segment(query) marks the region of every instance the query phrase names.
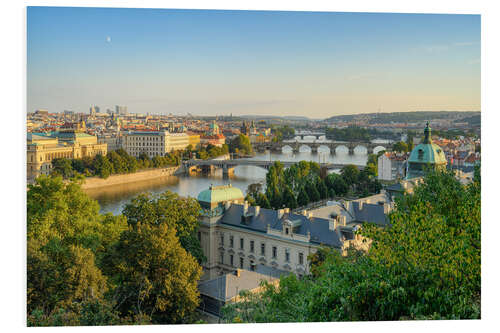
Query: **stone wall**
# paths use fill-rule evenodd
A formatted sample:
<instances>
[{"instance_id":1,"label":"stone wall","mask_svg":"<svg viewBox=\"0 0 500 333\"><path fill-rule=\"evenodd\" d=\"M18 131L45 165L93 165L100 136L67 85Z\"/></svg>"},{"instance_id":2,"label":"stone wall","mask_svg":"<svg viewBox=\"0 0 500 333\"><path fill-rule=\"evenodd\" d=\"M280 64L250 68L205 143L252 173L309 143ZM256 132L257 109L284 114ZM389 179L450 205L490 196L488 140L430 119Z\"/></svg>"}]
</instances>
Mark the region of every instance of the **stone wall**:
<instances>
[{"instance_id":1,"label":"stone wall","mask_svg":"<svg viewBox=\"0 0 500 333\"><path fill-rule=\"evenodd\" d=\"M147 180L155 179L175 175L183 172L182 167L177 166L175 167L162 168L147 170L140 171L133 173L129 174L111 175L107 179L103 179L98 177L87 177L82 187L83 190L89 189L93 189L101 187L130 183Z\"/></svg>"}]
</instances>

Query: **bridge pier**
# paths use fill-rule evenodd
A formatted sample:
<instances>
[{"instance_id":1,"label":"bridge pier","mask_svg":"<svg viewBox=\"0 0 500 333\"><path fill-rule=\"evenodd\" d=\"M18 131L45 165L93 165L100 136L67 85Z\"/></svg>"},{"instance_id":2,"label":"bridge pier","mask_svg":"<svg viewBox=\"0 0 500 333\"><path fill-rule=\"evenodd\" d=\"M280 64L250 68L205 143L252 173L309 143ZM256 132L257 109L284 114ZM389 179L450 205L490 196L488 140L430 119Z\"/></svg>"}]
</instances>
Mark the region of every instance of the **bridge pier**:
<instances>
[{"instance_id":1,"label":"bridge pier","mask_svg":"<svg viewBox=\"0 0 500 333\"><path fill-rule=\"evenodd\" d=\"M228 178L230 176L234 175L234 171L235 167L231 167L226 164L224 164L223 169L223 176L224 178Z\"/></svg>"},{"instance_id":2,"label":"bridge pier","mask_svg":"<svg viewBox=\"0 0 500 333\"><path fill-rule=\"evenodd\" d=\"M374 153L374 147L367 147L367 154L369 155Z\"/></svg>"},{"instance_id":3,"label":"bridge pier","mask_svg":"<svg viewBox=\"0 0 500 333\"><path fill-rule=\"evenodd\" d=\"M349 148L348 154L350 155L354 155L354 151L355 147L349 147L348 150Z\"/></svg>"}]
</instances>

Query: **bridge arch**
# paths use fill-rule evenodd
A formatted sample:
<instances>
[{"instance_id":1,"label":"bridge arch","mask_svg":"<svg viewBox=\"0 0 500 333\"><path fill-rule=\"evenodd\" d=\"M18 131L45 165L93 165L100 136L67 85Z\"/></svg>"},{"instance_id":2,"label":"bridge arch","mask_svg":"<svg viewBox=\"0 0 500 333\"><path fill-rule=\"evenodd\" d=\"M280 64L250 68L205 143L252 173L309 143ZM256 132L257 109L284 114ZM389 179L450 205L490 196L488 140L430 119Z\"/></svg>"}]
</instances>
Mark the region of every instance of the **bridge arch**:
<instances>
[{"instance_id":1,"label":"bridge arch","mask_svg":"<svg viewBox=\"0 0 500 333\"><path fill-rule=\"evenodd\" d=\"M334 150L336 154L340 151L347 153L348 153L349 149L349 148L347 144L339 144L335 146L334 145ZM338 149L341 148L340 150Z\"/></svg>"},{"instance_id":2,"label":"bridge arch","mask_svg":"<svg viewBox=\"0 0 500 333\"><path fill-rule=\"evenodd\" d=\"M319 144L317 148L317 151L320 152L320 151L324 152L328 151L328 153L331 153L332 149L331 148L328 144L324 143L326 144Z\"/></svg>"},{"instance_id":3,"label":"bridge arch","mask_svg":"<svg viewBox=\"0 0 500 333\"><path fill-rule=\"evenodd\" d=\"M380 152L381 151L387 150L387 148L386 147L381 145L376 145L378 146L374 146L373 149L373 153L376 154Z\"/></svg>"},{"instance_id":4,"label":"bridge arch","mask_svg":"<svg viewBox=\"0 0 500 333\"><path fill-rule=\"evenodd\" d=\"M301 143L298 148L298 151L301 152L313 152L313 148L309 145L304 143ZM305 147L307 151L304 151L304 149Z\"/></svg>"},{"instance_id":5,"label":"bridge arch","mask_svg":"<svg viewBox=\"0 0 500 333\"><path fill-rule=\"evenodd\" d=\"M283 144L279 150L283 153L287 151L289 152L293 152L294 150L294 149L291 145L287 144Z\"/></svg>"},{"instance_id":6,"label":"bridge arch","mask_svg":"<svg viewBox=\"0 0 500 333\"><path fill-rule=\"evenodd\" d=\"M362 144L358 144L354 146L353 149L354 152L364 154L368 154L370 150L368 146Z\"/></svg>"}]
</instances>

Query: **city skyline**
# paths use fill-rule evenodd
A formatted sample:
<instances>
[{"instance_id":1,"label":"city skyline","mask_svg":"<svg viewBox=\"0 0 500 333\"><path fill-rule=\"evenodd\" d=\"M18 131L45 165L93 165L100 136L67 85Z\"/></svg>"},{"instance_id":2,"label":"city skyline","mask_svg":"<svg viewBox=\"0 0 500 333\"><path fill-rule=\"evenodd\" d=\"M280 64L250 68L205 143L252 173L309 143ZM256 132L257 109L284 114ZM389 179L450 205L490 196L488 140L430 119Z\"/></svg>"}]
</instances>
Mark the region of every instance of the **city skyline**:
<instances>
[{"instance_id":1,"label":"city skyline","mask_svg":"<svg viewBox=\"0 0 500 333\"><path fill-rule=\"evenodd\" d=\"M249 11L38 7L28 7L27 70L27 112L45 108L52 112L61 112L66 109L87 113L91 104L106 107L125 105L133 113L164 113L204 115L283 115L322 118L343 114L429 110L480 110L480 15L408 14Z\"/></svg>"}]
</instances>

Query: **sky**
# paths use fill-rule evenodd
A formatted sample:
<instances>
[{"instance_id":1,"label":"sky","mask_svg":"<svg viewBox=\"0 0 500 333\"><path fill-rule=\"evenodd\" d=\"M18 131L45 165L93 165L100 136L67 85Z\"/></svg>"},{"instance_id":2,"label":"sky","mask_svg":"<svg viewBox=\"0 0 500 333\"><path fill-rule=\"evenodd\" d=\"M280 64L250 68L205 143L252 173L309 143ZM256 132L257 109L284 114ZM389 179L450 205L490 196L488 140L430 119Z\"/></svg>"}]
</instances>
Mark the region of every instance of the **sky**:
<instances>
[{"instance_id":1,"label":"sky","mask_svg":"<svg viewBox=\"0 0 500 333\"><path fill-rule=\"evenodd\" d=\"M54 113L69 110L88 112L91 105L97 105L104 109L126 104L130 113L149 113L211 115L271 115L322 118L343 114L429 110L480 110L481 20L479 15L305 12L192 10L53 7L27 7L27 112L45 108Z\"/></svg>"}]
</instances>

